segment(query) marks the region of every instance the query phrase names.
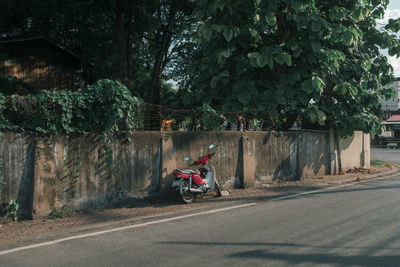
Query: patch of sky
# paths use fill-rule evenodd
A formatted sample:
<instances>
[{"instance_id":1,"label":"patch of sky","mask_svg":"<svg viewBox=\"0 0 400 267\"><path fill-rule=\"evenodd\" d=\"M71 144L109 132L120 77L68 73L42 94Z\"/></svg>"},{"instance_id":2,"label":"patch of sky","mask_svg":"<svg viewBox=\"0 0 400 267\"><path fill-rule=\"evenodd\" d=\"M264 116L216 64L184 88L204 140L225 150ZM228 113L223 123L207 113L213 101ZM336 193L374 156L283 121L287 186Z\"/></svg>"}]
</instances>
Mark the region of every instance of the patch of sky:
<instances>
[{"instance_id":1,"label":"patch of sky","mask_svg":"<svg viewBox=\"0 0 400 267\"><path fill-rule=\"evenodd\" d=\"M382 27L387 23L389 19L396 19L400 17L400 0L391 0L385 12L385 15L383 19L377 21L378 25L378 27ZM388 59L388 61L392 66L394 70L394 74L396 77L400 77L400 60L396 56L392 56L392 57L388 55L387 50L382 50L382 54L386 55Z\"/></svg>"}]
</instances>

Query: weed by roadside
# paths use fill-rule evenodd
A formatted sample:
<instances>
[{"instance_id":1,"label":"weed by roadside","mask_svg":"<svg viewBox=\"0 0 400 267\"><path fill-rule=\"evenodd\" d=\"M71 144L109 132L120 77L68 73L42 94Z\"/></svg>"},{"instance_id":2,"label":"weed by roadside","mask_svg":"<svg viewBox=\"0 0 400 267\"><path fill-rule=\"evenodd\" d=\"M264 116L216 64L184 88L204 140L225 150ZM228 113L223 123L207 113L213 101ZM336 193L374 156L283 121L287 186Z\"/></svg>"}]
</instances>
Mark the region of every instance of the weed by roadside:
<instances>
[{"instance_id":1,"label":"weed by roadside","mask_svg":"<svg viewBox=\"0 0 400 267\"><path fill-rule=\"evenodd\" d=\"M385 161L379 160L371 160L370 163L372 166L381 166L390 167L391 165L390 163Z\"/></svg>"},{"instance_id":2,"label":"weed by roadside","mask_svg":"<svg viewBox=\"0 0 400 267\"><path fill-rule=\"evenodd\" d=\"M10 203L4 203L1 205L0 206L0 223L6 223L12 221L17 221L18 219L18 215L19 205L16 200L11 200Z\"/></svg>"},{"instance_id":3,"label":"weed by roadside","mask_svg":"<svg viewBox=\"0 0 400 267\"><path fill-rule=\"evenodd\" d=\"M73 215L74 213L70 208L66 207L61 207L63 208L55 208L46 216L42 218L47 219L52 219L68 217Z\"/></svg>"}]
</instances>

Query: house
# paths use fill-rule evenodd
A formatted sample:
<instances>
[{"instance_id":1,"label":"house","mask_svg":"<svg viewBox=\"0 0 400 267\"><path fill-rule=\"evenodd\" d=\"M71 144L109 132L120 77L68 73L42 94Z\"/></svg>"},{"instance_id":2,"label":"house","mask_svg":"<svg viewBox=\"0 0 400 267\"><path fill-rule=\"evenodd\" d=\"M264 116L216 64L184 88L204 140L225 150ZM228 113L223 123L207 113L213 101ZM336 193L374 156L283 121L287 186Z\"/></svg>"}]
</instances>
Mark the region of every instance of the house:
<instances>
[{"instance_id":1,"label":"house","mask_svg":"<svg viewBox=\"0 0 400 267\"><path fill-rule=\"evenodd\" d=\"M385 128L381 136L381 137L388 138L396 138L396 139L400 138L400 115L392 115L391 117L386 120L381 124L383 124Z\"/></svg>"},{"instance_id":2,"label":"house","mask_svg":"<svg viewBox=\"0 0 400 267\"><path fill-rule=\"evenodd\" d=\"M73 90L76 80L76 72L84 66L88 66L93 65L89 61L54 41L48 38L40 36L31 37L0 39L0 48L5 52L6 56L0 59L0 76L7 77L15 77L32 87L38 90L50 90L69 89Z\"/></svg>"},{"instance_id":3,"label":"house","mask_svg":"<svg viewBox=\"0 0 400 267\"><path fill-rule=\"evenodd\" d=\"M384 101L381 102L382 109L384 114L384 119L388 119L390 117L395 114L400 114L399 109L400 111L400 103L399 99L400 95L399 96L400 82L400 78L398 78L391 84L391 88L393 88L395 92L395 97L391 99Z\"/></svg>"}]
</instances>

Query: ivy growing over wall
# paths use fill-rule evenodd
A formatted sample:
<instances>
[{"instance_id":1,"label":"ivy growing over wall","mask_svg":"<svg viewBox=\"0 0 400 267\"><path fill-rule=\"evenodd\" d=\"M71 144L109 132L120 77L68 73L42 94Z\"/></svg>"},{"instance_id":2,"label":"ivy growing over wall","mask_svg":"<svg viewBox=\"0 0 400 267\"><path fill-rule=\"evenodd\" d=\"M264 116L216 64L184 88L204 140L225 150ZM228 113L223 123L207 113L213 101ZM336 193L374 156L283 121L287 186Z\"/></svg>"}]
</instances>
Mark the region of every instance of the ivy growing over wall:
<instances>
[{"instance_id":1,"label":"ivy growing over wall","mask_svg":"<svg viewBox=\"0 0 400 267\"><path fill-rule=\"evenodd\" d=\"M134 97L125 86L116 81L104 79L98 81L94 84L76 91L63 90L53 91L43 91L37 94L4 96L0 94L0 131L29 132L44 135L61 135L82 134L90 132L109 138L114 133L118 131L124 130L128 131L138 129L142 127L142 114L141 109L143 102L140 98Z\"/></svg>"}]
</instances>

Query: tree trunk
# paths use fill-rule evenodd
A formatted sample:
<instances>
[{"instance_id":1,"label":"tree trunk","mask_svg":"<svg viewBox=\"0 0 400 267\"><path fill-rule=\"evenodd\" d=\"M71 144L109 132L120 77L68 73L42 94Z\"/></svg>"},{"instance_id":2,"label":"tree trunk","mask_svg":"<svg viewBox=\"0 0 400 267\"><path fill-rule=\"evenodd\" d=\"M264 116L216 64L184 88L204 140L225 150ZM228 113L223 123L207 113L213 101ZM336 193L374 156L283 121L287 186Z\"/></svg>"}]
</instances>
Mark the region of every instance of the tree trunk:
<instances>
[{"instance_id":1,"label":"tree trunk","mask_svg":"<svg viewBox=\"0 0 400 267\"><path fill-rule=\"evenodd\" d=\"M126 49L126 77L127 75L126 85L129 90L131 85L130 80L132 69L132 61L131 63L132 57L132 39L134 23L135 17L133 16L133 12L131 7L129 7L128 17L127 26L127 34L126 38L127 42Z\"/></svg>"},{"instance_id":2,"label":"tree trunk","mask_svg":"<svg viewBox=\"0 0 400 267\"><path fill-rule=\"evenodd\" d=\"M118 55L118 76L121 82L128 86L128 79L129 81L128 72L128 66L127 62L131 59L128 58L128 46L130 46L129 40L127 32L127 18L129 14L128 10L128 6L126 0L117 0L116 3L117 4L116 9L116 47Z\"/></svg>"},{"instance_id":3,"label":"tree trunk","mask_svg":"<svg viewBox=\"0 0 400 267\"><path fill-rule=\"evenodd\" d=\"M168 19L167 24L164 31L161 36L161 44L156 57L152 72L152 75L150 91L150 98L149 100L151 104L160 105L161 101L161 76L163 69L165 58L169 48L170 47L172 30L175 22L175 19L178 8L171 8ZM160 130L161 124L160 110L157 108L150 113L153 113L149 116L151 117L150 128L153 130Z\"/></svg>"}]
</instances>

